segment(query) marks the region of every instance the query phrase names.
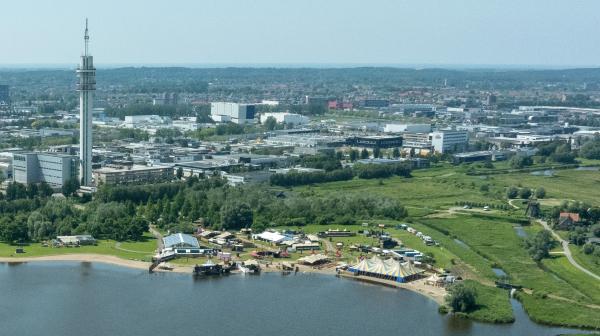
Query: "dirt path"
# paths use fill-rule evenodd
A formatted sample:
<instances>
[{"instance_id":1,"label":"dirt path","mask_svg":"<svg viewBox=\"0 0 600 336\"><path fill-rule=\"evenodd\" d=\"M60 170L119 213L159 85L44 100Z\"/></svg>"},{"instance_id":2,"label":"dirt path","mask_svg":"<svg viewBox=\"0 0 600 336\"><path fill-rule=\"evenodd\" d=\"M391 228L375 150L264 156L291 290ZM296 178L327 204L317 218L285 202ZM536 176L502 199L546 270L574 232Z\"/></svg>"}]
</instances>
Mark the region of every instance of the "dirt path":
<instances>
[{"instance_id":1,"label":"dirt path","mask_svg":"<svg viewBox=\"0 0 600 336\"><path fill-rule=\"evenodd\" d=\"M559 241L563 249L565 255L570 263L575 267L581 271L598 280L600 280L600 276L590 271L579 264L577 262L573 257L571 252L569 248L569 242L563 239L549 226L547 222L542 220L538 220L538 224L539 223L554 236L555 239Z\"/></svg>"},{"instance_id":2,"label":"dirt path","mask_svg":"<svg viewBox=\"0 0 600 336\"><path fill-rule=\"evenodd\" d=\"M509 205L515 209L520 209L520 207L513 204L514 201L522 201L522 199L509 199L508 202Z\"/></svg>"},{"instance_id":3,"label":"dirt path","mask_svg":"<svg viewBox=\"0 0 600 336\"><path fill-rule=\"evenodd\" d=\"M156 229L154 225L150 225L149 228L149 232L157 239L158 249L160 251L162 251L163 247L163 237L161 233Z\"/></svg>"},{"instance_id":4,"label":"dirt path","mask_svg":"<svg viewBox=\"0 0 600 336\"><path fill-rule=\"evenodd\" d=\"M326 252L334 252L336 251L332 243L327 239L322 239L321 241L323 242L325 246Z\"/></svg>"}]
</instances>

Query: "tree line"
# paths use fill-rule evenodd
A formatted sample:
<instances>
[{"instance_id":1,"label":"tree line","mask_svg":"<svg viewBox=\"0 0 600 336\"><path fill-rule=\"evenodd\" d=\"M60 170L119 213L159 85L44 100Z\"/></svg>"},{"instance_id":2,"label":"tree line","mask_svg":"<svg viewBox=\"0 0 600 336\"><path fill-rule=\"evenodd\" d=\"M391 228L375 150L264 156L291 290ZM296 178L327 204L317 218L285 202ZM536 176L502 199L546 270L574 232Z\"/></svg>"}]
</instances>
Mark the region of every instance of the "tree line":
<instances>
[{"instance_id":1,"label":"tree line","mask_svg":"<svg viewBox=\"0 0 600 336\"><path fill-rule=\"evenodd\" d=\"M351 168L338 169L322 172L291 172L286 174L278 173L270 176L270 184L273 185L287 187L319 183L350 180L356 177L363 179L387 178L393 176L411 177L411 169L407 164L401 163L399 164L384 165L372 164L356 164Z\"/></svg>"}]
</instances>

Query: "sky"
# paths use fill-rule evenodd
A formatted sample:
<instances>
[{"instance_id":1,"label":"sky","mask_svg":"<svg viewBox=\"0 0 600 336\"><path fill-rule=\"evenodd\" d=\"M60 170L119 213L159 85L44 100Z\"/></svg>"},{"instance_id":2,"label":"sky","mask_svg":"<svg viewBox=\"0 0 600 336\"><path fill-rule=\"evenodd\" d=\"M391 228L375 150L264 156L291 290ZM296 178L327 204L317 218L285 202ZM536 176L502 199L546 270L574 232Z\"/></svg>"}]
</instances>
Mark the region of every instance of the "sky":
<instances>
[{"instance_id":1,"label":"sky","mask_svg":"<svg viewBox=\"0 0 600 336\"><path fill-rule=\"evenodd\" d=\"M53 64L76 64L83 49L83 34L85 18L89 18L91 40L90 47L97 66L126 65L237 65L302 65L347 64L362 65L475 66L497 65L508 66L569 67L600 66L600 1L594 0L291 0L80 0L5 0L0 6L3 13L0 23L0 65Z\"/></svg>"}]
</instances>

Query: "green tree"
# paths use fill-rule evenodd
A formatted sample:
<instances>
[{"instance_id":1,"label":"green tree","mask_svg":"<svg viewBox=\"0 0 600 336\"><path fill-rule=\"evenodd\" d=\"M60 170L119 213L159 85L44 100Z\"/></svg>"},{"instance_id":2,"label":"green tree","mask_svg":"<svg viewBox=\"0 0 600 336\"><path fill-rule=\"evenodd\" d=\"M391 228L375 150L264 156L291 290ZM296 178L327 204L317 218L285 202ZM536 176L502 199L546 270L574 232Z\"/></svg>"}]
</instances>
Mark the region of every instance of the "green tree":
<instances>
[{"instance_id":1,"label":"green tree","mask_svg":"<svg viewBox=\"0 0 600 336\"><path fill-rule=\"evenodd\" d=\"M268 116L270 117L267 117L264 123L264 128L267 130L271 131L277 128L277 120L272 116Z\"/></svg>"},{"instance_id":2,"label":"green tree","mask_svg":"<svg viewBox=\"0 0 600 336\"><path fill-rule=\"evenodd\" d=\"M373 150L373 157L376 158L380 158L381 156L381 149L379 147L375 147Z\"/></svg>"},{"instance_id":3,"label":"green tree","mask_svg":"<svg viewBox=\"0 0 600 336\"><path fill-rule=\"evenodd\" d=\"M177 179L181 180L183 177L183 169L182 167L178 167L176 171L176 175Z\"/></svg>"},{"instance_id":4,"label":"green tree","mask_svg":"<svg viewBox=\"0 0 600 336\"><path fill-rule=\"evenodd\" d=\"M523 168L527 166L532 166L533 162L532 158L524 155L517 155L513 156L509 162L509 163L512 168L519 169Z\"/></svg>"},{"instance_id":5,"label":"green tree","mask_svg":"<svg viewBox=\"0 0 600 336\"><path fill-rule=\"evenodd\" d=\"M529 199L531 197L532 193L531 189L527 188L523 188L519 191L519 195L521 199Z\"/></svg>"},{"instance_id":6,"label":"green tree","mask_svg":"<svg viewBox=\"0 0 600 336\"><path fill-rule=\"evenodd\" d=\"M363 159L368 159L369 157L369 153L367 149L365 148L363 148L360 154L360 158Z\"/></svg>"},{"instance_id":7,"label":"green tree","mask_svg":"<svg viewBox=\"0 0 600 336\"><path fill-rule=\"evenodd\" d=\"M517 197L519 193L519 189L513 186L512 186L507 189L507 193L506 194L508 199L513 199Z\"/></svg>"},{"instance_id":8,"label":"green tree","mask_svg":"<svg viewBox=\"0 0 600 336\"><path fill-rule=\"evenodd\" d=\"M0 217L0 240L8 243L12 243L18 241L26 241L28 237L27 234L27 217L23 215L18 215L14 217L10 216L4 216Z\"/></svg>"},{"instance_id":9,"label":"green tree","mask_svg":"<svg viewBox=\"0 0 600 336\"><path fill-rule=\"evenodd\" d=\"M600 136L596 136L593 140L587 141L581 148L579 152L580 156L581 156L587 159L600 159Z\"/></svg>"},{"instance_id":10,"label":"green tree","mask_svg":"<svg viewBox=\"0 0 600 336\"><path fill-rule=\"evenodd\" d=\"M220 209L221 225L225 230L232 229L239 229L249 227L251 227L253 220L253 214L252 210L249 205L245 203L235 202L228 202Z\"/></svg>"},{"instance_id":11,"label":"green tree","mask_svg":"<svg viewBox=\"0 0 600 336\"><path fill-rule=\"evenodd\" d=\"M525 241L527 249L530 255L534 261L538 262L545 258L549 256L550 249L554 246L555 242L552 238L550 232L546 230L541 230L534 236Z\"/></svg>"},{"instance_id":12,"label":"green tree","mask_svg":"<svg viewBox=\"0 0 600 336\"><path fill-rule=\"evenodd\" d=\"M70 196L74 195L77 190L79 189L80 185L79 181L76 177L72 177L66 181L65 182L62 187L62 192L64 196Z\"/></svg>"},{"instance_id":13,"label":"green tree","mask_svg":"<svg viewBox=\"0 0 600 336\"><path fill-rule=\"evenodd\" d=\"M23 184L16 182L9 182L7 186L6 193L6 197L9 201L10 200L22 199L27 197L27 189Z\"/></svg>"},{"instance_id":14,"label":"green tree","mask_svg":"<svg viewBox=\"0 0 600 336\"><path fill-rule=\"evenodd\" d=\"M392 153L392 157L396 159L400 157L401 156L400 151L398 148L394 148Z\"/></svg>"},{"instance_id":15,"label":"green tree","mask_svg":"<svg viewBox=\"0 0 600 336\"><path fill-rule=\"evenodd\" d=\"M541 199L545 198L546 194L546 192L544 188L542 187L538 187L535 192L535 196L540 199Z\"/></svg>"},{"instance_id":16,"label":"green tree","mask_svg":"<svg viewBox=\"0 0 600 336\"><path fill-rule=\"evenodd\" d=\"M39 195L43 197L47 197L51 196L54 192L53 190L48 183L44 181L45 182L41 182L39 186L39 192L38 190Z\"/></svg>"},{"instance_id":17,"label":"green tree","mask_svg":"<svg viewBox=\"0 0 600 336\"><path fill-rule=\"evenodd\" d=\"M351 162L355 162L358 158L359 156L359 152L357 150L353 149L350 152L350 160Z\"/></svg>"},{"instance_id":18,"label":"green tree","mask_svg":"<svg viewBox=\"0 0 600 336\"><path fill-rule=\"evenodd\" d=\"M446 302L453 312L468 312L473 310L476 306L476 302L477 294L475 289L471 286L467 285L463 283L458 283L453 285L448 288L448 294L446 297Z\"/></svg>"}]
</instances>

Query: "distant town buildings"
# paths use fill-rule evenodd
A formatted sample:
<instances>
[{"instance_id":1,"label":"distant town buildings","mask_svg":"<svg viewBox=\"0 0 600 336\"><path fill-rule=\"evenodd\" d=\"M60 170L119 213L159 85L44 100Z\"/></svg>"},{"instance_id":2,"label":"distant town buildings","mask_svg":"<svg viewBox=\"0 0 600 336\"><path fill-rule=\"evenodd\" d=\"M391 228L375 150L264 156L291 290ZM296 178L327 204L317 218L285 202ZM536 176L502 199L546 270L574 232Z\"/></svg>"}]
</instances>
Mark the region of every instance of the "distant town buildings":
<instances>
[{"instance_id":1,"label":"distant town buildings","mask_svg":"<svg viewBox=\"0 0 600 336\"><path fill-rule=\"evenodd\" d=\"M7 85L0 85L0 106L4 105L5 106L9 105L10 104L9 91L9 86Z\"/></svg>"},{"instance_id":2,"label":"distant town buildings","mask_svg":"<svg viewBox=\"0 0 600 336\"><path fill-rule=\"evenodd\" d=\"M164 93L153 99L153 105L177 105L178 103L178 94L176 93Z\"/></svg>"},{"instance_id":3,"label":"distant town buildings","mask_svg":"<svg viewBox=\"0 0 600 336\"><path fill-rule=\"evenodd\" d=\"M251 104L242 104L227 102L212 102L211 105L211 118L216 122L232 122L238 124L254 123L255 114L255 105Z\"/></svg>"}]
</instances>

